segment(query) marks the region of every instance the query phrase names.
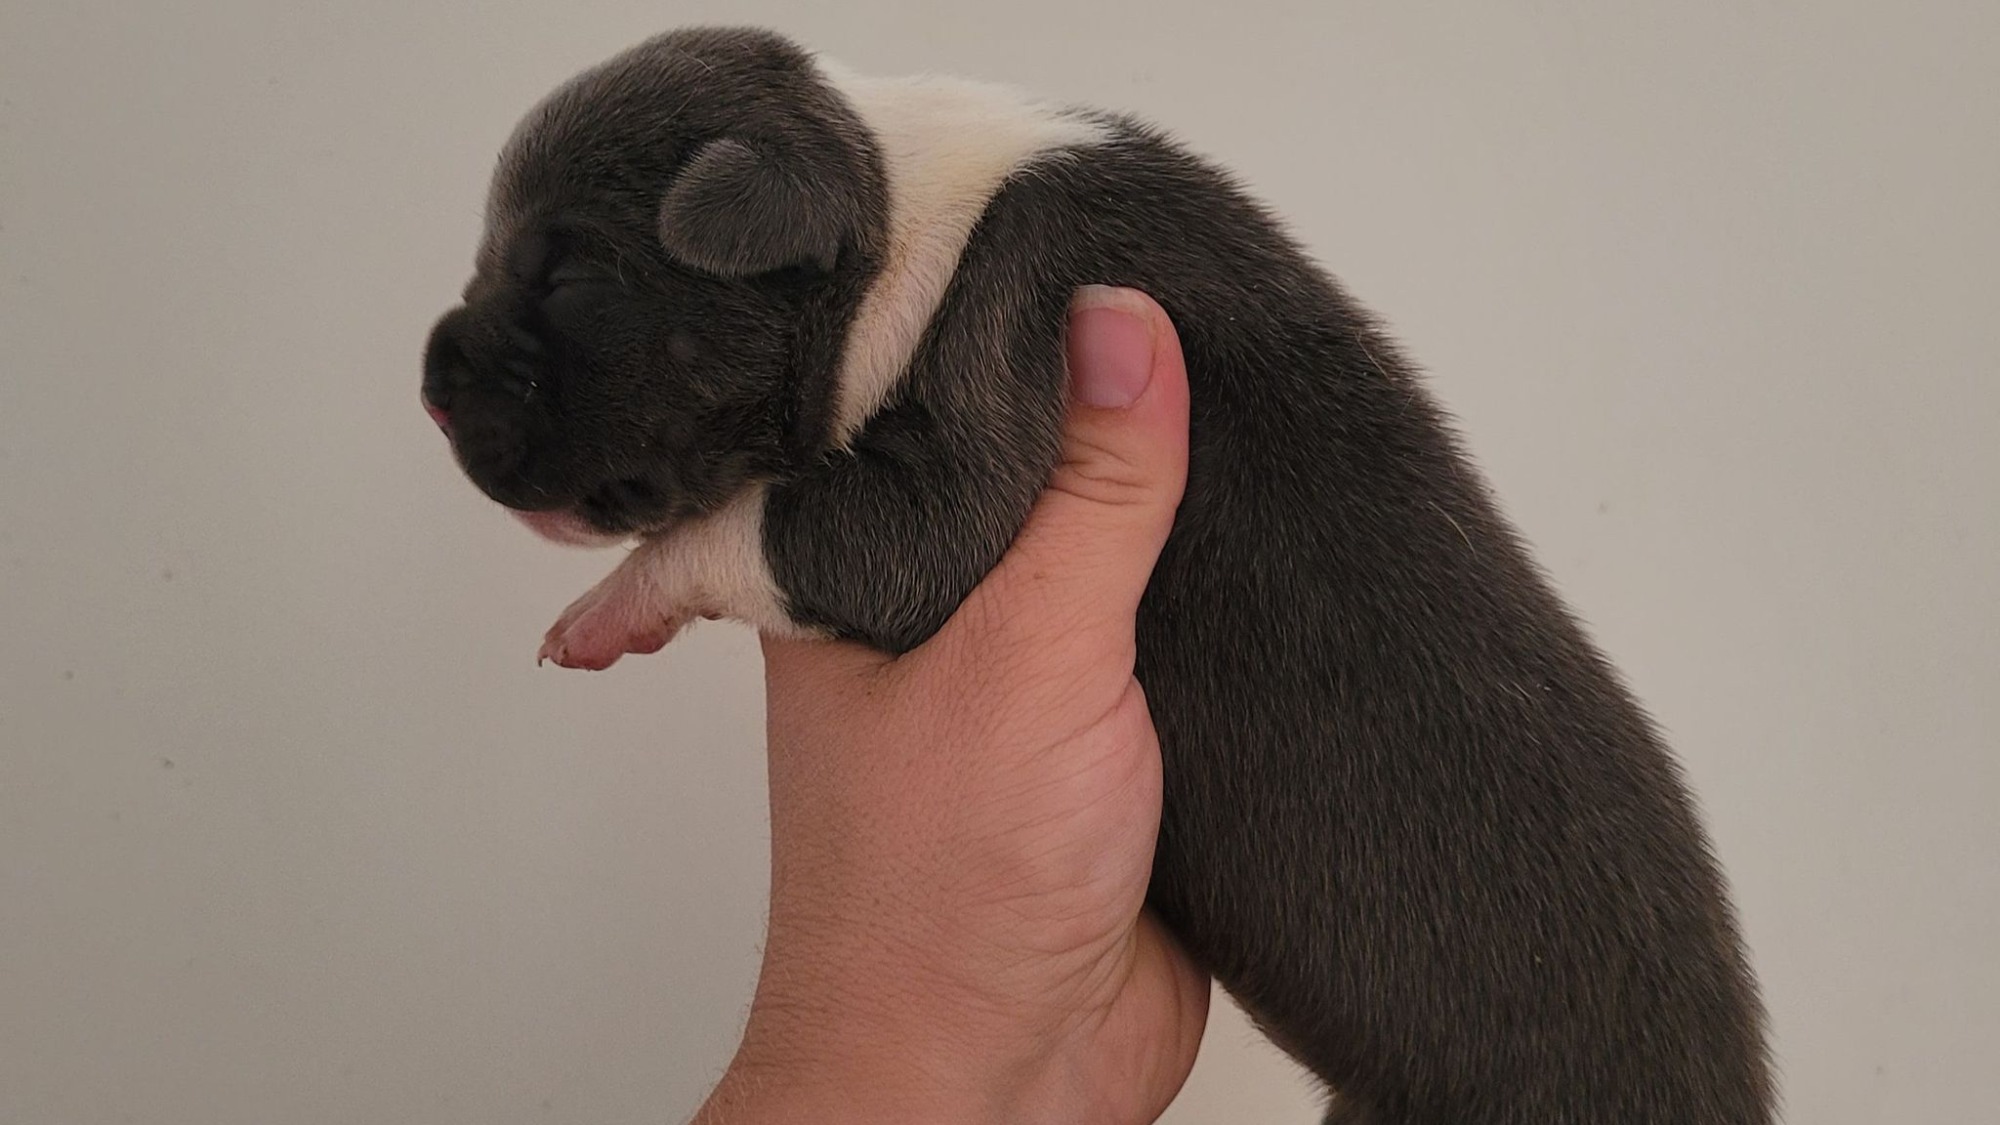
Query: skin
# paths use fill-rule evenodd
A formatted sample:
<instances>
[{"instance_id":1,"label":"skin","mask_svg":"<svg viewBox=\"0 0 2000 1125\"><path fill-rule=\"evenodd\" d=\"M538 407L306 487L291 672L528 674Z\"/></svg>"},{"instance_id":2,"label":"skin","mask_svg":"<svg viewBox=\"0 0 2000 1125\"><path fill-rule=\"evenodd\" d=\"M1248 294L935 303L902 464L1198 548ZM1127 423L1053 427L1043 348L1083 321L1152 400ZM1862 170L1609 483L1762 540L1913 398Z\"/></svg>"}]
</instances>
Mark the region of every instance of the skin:
<instances>
[{"instance_id":1,"label":"skin","mask_svg":"<svg viewBox=\"0 0 2000 1125\"><path fill-rule=\"evenodd\" d=\"M898 659L845 644L765 638L773 863L769 931L762 971L740 1050L696 1121L700 1125L752 1125L763 1122L1147 1122L1164 1111L1191 1069L1207 1015L1209 982L1143 907L1161 810L1159 743L1134 671L1134 614L1180 499L1186 471L1188 392L1179 344L1160 307L1133 291L1089 288L1073 306L1068 345L1073 394L1061 465L1012 550L932 641Z\"/></svg>"}]
</instances>

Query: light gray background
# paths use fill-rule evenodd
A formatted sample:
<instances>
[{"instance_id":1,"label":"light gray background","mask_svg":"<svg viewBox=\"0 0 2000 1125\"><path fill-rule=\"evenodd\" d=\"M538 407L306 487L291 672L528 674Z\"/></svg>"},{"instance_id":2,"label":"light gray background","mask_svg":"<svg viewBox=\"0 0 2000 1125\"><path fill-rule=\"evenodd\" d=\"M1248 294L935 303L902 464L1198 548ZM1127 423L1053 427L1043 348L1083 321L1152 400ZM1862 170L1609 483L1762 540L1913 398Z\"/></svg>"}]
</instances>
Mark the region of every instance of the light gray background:
<instances>
[{"instance_id":1,"label":"light gray background","mask_svg":"<svg viewBox=\"0 0 2000 1125\"><path fill-rule=\"evenodd\" d=\"M953 70L1146 113L1238 169L1409 343L1546 563L1674 737L1709 816L1767 989L1792 1120L1825 1124L2000 1120L2000 823L1994 731L2000 724L2000 380L2000 4L1968 3L978 3L6 3L0 36L0 1123L662 1122L689 1112L726 1059L753 981L764 885L760 675L750 636L718 626L599 677L534 667L540 629L612 561L536 543L460 480L416 401L420 339L467 275L486 170L514 118L555 81L646 34L695 19L772 23L866 70ZM1291 1067L1224 1014L1171 1121L1309 1122L1310 1098Z\"/></svg>"}]
</instances>

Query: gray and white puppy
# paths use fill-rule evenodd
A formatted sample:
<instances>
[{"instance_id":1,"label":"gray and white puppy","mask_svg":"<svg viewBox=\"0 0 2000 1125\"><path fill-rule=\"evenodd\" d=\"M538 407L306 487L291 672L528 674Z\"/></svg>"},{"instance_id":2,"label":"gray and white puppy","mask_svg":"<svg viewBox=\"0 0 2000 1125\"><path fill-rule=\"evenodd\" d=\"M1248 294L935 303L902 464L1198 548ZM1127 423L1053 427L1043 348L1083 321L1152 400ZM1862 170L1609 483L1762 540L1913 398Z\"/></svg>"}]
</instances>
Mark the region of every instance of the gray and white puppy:
<instances>
[{"instance_id":1,"label":"gray and white puppy","mask_svg":"<svg viewBox=\"0 0 2000 1125\"><path fill-rule=\"evenodd\" d=\"M908 650L935 631L1007 547L1054 465L1065 401L1063 332L1071 293L1086 282L1131 286L1155 296L1179 326L1192 382L1192 456L1186 497L1140 612L1138 666L1166 756L1165 810L1149 901L1201 964L1336 1095L1329 1121L1378 1125L1723 1125L1769 1121L1771 1098L1758 1002L1717 868L1672 759L1639 708L1538 572L1395 346L1229 177L1138 122L947 79L862 79L770 33L701 28L658 37L570 81L527 116L501 156L475 278L428 343L423 395L473 482L551 539L638 546L549 632L542 655L582 668L657 649L697 615Z\"/></svg>"}]
</instances>

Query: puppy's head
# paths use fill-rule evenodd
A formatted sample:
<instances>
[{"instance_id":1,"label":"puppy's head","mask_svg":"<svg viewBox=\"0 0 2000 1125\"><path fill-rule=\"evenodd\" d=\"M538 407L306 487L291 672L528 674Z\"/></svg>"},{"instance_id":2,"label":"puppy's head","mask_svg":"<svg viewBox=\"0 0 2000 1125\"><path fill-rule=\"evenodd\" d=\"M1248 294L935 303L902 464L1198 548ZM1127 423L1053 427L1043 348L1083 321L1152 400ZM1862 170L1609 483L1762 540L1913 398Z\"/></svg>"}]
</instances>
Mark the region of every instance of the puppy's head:
<instances>
[{"instance_id":1,"label":"puppy's head","mask_svg":"<svg viewBox=\"0 0 2000 1125\"><path fill-rule=\"evenodd\" d=\"M773 34L704 28L658 37L576 78L533 109L506 145L492 186L484 241L463 303L439 320L426 350L422 396L472 482L546 536L569 542L607 541L657 530L724 502L747 482L780 471L811 381L829 369L831 341L879 263L887 206L879 156L865 129L806 53Z\"/></svg>"}]
</instances>

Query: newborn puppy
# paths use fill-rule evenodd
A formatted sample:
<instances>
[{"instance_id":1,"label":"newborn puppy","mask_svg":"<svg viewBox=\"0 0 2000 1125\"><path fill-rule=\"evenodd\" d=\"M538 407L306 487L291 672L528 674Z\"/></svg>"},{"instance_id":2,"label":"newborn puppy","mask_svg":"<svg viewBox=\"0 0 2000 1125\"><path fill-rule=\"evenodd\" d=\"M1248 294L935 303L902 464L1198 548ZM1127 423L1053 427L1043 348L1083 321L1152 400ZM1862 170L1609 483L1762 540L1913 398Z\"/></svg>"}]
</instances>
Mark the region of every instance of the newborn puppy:
<instances>
[{"instance_id":1,"label":"newborn puppy","mask_svg":"<svg viewBox=\"0 0 2000 1125\"><path fill-rule=\"evenodd\" d=\"M1372 321L1226 176L1143 124L958 81L862 79L770 33L702 28L658 37L572 80L527 116L501 156L474 279L428 343L423 396L477 487L552 540L637 546L548 632L543 657L587 669L662 647L687 620L706 615L905 652L934 632L1006 549L1055 464L1065 403L1063 332L1072 291L1092 282L1151 293L1178 324L1192 383L1192 454L1186 497L1140 612L1138 667L1165 754L1165 810L1149 901L1201 964L1336 1095L1329 1121L1378 1125L1744 1125L1771 1117L1760 1012L1719 875L1674 764L1639 708L1536 570L1420 383Z\"/></svg>"}]
</instances>

